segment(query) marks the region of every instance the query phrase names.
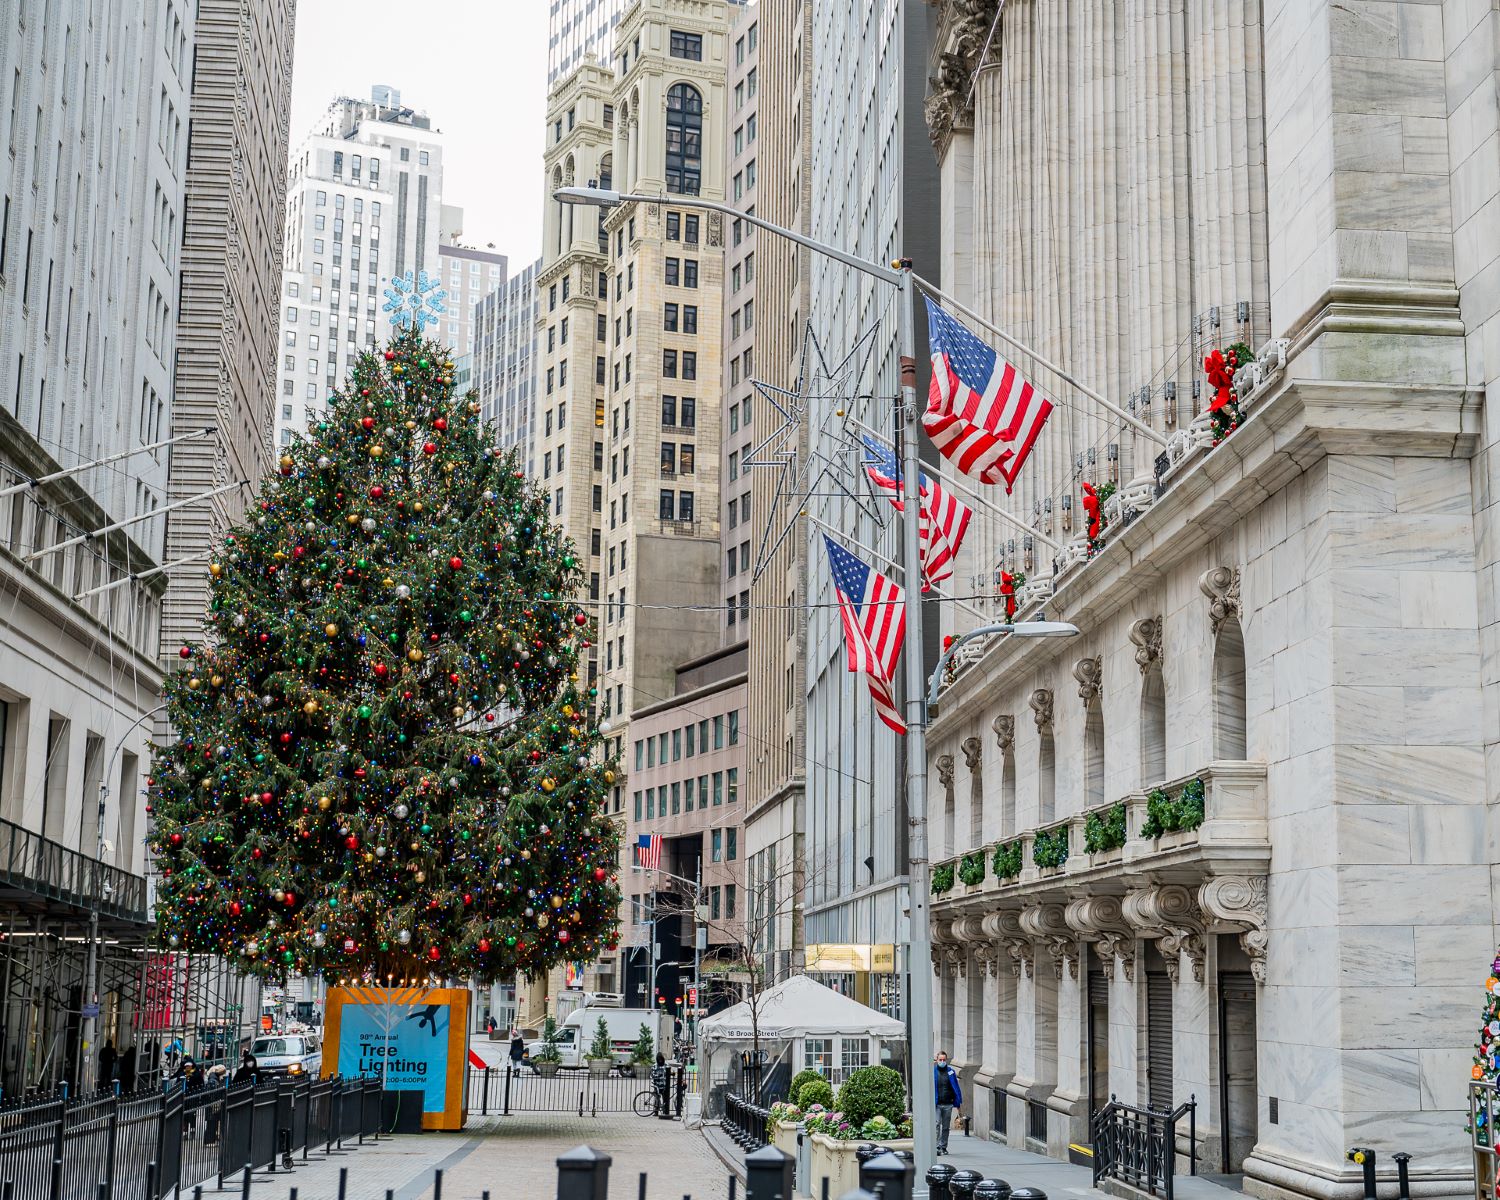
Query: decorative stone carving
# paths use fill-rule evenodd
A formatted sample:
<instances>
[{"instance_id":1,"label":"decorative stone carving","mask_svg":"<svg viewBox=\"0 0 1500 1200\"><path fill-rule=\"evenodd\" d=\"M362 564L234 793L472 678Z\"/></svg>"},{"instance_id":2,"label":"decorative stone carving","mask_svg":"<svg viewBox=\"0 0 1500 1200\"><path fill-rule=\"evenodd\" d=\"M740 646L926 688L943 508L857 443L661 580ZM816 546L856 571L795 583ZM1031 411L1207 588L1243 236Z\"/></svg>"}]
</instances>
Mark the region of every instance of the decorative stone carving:
<instances>
[{"instance_id":1,"label":"decorative stone carving","mask_svg":"<svg viewBox=\"0 0 1500 1200\"><path fill-rule=\"evenodd\" d=\"M1001 0L949 0L942 6L942 22L930 94L924 105L924 113L938 159L942 161L954 129L972 128L973 116L972 104L973 74L980 67Z\"/></svg>"},{"instance_id":2,"label":"decorative stone carving","mask_svg":"<svg viewBox=\"0 0 1500 1200\"><path fill-rule=\"evenodd\" d=\"M1258 983L1265 983L1266 973L1268 898L1268 882L1265 876L1243 876L1227 875L1211 879L1199 887L1198 902L1212 930L1230 932L1240 931L1240 943L1251 960L1252 975Z\"/></svg>"},{"instance_id":3,"label":"decorative stone carving","mask_svg":"<svg viewBox=\"0 0 1500 1200\"><path fill-rule=\"evenodd\" d=\"M1135 646L1135 660L1142 674L1147 674L1155 664L1160 662L1162 655L1162 644L1163 624L1161 615L1136 620L1128 630L1129 639Z\"/></svg>"},{"instance_id":4,"label":"decorative stone carving","mask_svg":"<svg viewBox=\"0 0 1500 1200\"><path fill-rule=\"evenodd\" d=\"M940 784L946 789L953 785L954 759L950 753L939 756L936 760L936 767Z\"/></svg>"},{"instance_id":5,"label":"decorative stone carving","mask_svg":"<svg viewBox=\"0 0 1500 1200\"><path fill-rule=\"evenodd\" d=\"M1086 707L1096 700L1100 692L1102 672L1102 655L1077 660L1073 669L1073 674L1079 685L1078 694Z\"/></svg>"},{"instance_id":6,"label":"decorative stone carving","mask_svg":"<svg viewBox=\"0 0 1500 1200\"><path fill-rule=\"evenodd\" d=\"M1076 898L1065 907L1064 916L1067 923L1083 940L1096 942L1100 957L1108 963L1111 975L1115 973L1115 961L1119 959L1126 981L1134 981L1136 936L1125 921L1120 898L1112 896Z\"/></svg>"},{"instance_id":7,"label":"decorative stone carving","mask_svg":"<svg viewBox=\"0 0 1500 1200\"><path fill-rule=\"evenodd\" d=\"M1067 924L1062 906L1042 904L1029 907L1021 912L1019 922L1022 931L1044 946L1052 959L1054 972L1057 978L1062 978L1064 965L1068 964L1071 977L1077 978L1078 944L1076 934Z\"/></svg>"},{"instance_id":8,"label":"decorative stone carving","mask_svg":"<svg viewBox=\"0 0 1500 1200\"><path fill-rule=\"evenodd\" d=\"M978 942L973 948L973 956L977 965L976 970L979 975L987 975L992 978L998 977L1000 950L993 942Z\"/></svg>"},{"instance_id":9,"label":"decorative stone carving","mask_svg":"<svg viewBox=\"0 0 1500 1200\"><path fill-rule=\"evenodd\" d=\"M977 737L969 737L963 741L961 748L964 755L967 768L971 773L979 770L982 759L982 740Z\"/></svg>"},{"instance_id":10,"label":"decorative stone carving","mask_svg":"<svg viewBox=\"0 0 1500 1200\"><path fill-rule=\"evenodd\" d=\"M1051 725L1053 720L1053 693L1046 689L1038 689L1033 691L1029 699L1029 705L1033 711L1035 724L1039 730Z\"/></svg>"},{"instance_id":11,"label":"decorative stone carving","mask_svg":"<svg viewBox=\"0 0 1500 1200\"><path fill-rule=\"evenodd\" d=\"M1033 944L1030 936L1021 926L1020 913L1012 909L1002 909L988 912L981 919L981 932L984 937L994 940L999 950L1009 957L1013 976L1019 978L1023 969L1029 979L1033 974Z\"/></svg>"},{"instance_id":12,"label":"decorative stone carving","mask_svg":"<svg viewBox=\"0 0 1500 1200\"><path fill-rule=\"evenodd\" d=\"M1199 581L1200 589L1210 602L1210 616L1212 632L1216 635L1226 620L1241 615L1240 580L1239 568L1220 566L1204 572Z\"/></svg>"},{"instance_id":13,"label":"decorative stone carving","mask_svg":"<svg viewBox=\"0 0 1500 1200\"><path fill-rule=\"evenodd\" d=\"M1135 979L1136 953L1136 941L1133 934L1126 932L1105 931L1100 933L1098 940L1098 954L1112 962L1117 962L1126 982L1133 983Z\"/></svg>"},{"instance_id":14,"label":"decorative stone carving","mask_svg":"<svg viewBox=\"0 0 1500 1200\"><path fill-rule=\"evenodd\" d=\"M1003 754L1009 754L1013 751L1015 735L1015 719L1013 715L1006 714L996 716L992 723L992 728L996 736L999 747Z\"/></svg>"},{"instance_id":15,"label":"decorative stone carving","mask_svg":"<svg viewBox=\"0 0 1500 1200\"><path fill-rule=\"evenodd\" d=\"M723 248L723 217L717 213L711 213L708 218L707 227L707 244L713 248Z\"/></svg>"},{"instance_id":16,"label":"decorative stone carving","mask_svg":"<svg viewBox=\"0 0 1500 1200\"><path fill-rule=\"evenodd\" d=\"M1122 913L1130 926L1143 936L1157 939L1170 978L1175 984L1179 977L1181 955L1187 955L1192 964L1194 979L1203 981L1206 949L1203 937L1205 923L1195 895L1186 888L1178 885L1163 885L1133 890L1127 894L1122 905Z\"/></svg>"}]
</instances>

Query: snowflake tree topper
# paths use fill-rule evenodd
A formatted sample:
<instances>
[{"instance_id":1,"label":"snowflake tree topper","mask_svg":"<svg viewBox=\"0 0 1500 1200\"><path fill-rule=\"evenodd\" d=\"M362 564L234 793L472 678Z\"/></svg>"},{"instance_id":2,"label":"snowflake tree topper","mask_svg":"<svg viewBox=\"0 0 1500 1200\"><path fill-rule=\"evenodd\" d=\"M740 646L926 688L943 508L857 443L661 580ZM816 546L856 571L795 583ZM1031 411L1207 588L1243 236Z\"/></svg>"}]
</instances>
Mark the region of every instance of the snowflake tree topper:
<instances>
[{"instance_id":1,"label":"snowflake tree topper","mask_svg":"<svg viewBox=\"0 0 1500 1200\"><path fill-rule=\"evenodd\" d=\"M419 332L429 325L436 325L440 316L446 313L446 291L440 287L438 280L421 271L417 273L408 272L392 279L385 291L386 301L382 311L391 314L392 329L399 330L406 327L413 327Z\"/></svg>"}]
</instances>

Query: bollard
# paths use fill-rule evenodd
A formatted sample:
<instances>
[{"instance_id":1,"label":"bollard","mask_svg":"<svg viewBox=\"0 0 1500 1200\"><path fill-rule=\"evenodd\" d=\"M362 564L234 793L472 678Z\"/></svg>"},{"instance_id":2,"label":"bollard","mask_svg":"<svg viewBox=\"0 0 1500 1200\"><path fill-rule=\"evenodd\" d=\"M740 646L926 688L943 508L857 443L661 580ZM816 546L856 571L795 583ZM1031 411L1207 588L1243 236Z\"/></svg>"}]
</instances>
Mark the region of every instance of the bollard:
<instances>
[{"instance_id":1,"label":"bollard","mask_svg":"<svg viewBox=\"0 0 1500 1200\"><path fill-rule=\"evenodd\" d=\"M1365 1200L1376 1200L1376 1151L1366 1147L1353 1147L1346 1155L1347 1160L1359 1165L1363 1171L1364 1194Z\"/></svg>"},{"instance_id":2,"label":"bollard","mask_svg":"<svg viewBox=\"0 0 1500 1200\"><path fill-rule=\"evenodd\" d=\"M929 1200L951 1200L951 1194L949 1188L950 1181L956 1173L956 1169L948 1164L936 1164L927 1171L925 1178L929 1188Z\"/></svg>"},{"instance_id":3,"label":"bollard","mask_svg":"<svg viewBox=\"0 0 1500 1200\"><path fill-rule=\"evenodd\" d=\"M1395 1152L1392 1156L1397 1165L1398 1175L1398 1188L1399 1200L1410 1200L1409 1163L1411 1159L1411 1154L1404 1152Z\"/></svg>"},{"instance_id":4,"label":"bollard","mask_svg":"<svg viewBox=\"0 0 1500 1200\"><path fill-rule=\"evenodd\" d=\"M952 1200L972 1200L975 1188L982 1178L979 1172L971 1169L963 1169L956 1172L949 1181L949 1189Z\"/></svg>"},{"instance_id":5,"label":"bollard","mask_svg":"<svg viewBox=\"0 0 1500 1200\"><path fill-rule=\"evenodd\" d=\"M1014 1190L1010 1193L1011 1200L1018 1198L1022 1200L1047 1200L1046 1193L1038 1188L1024 1187Z\"/></svg>"},{"instance_id":6,"label":"bollard","mask_svg":"<svg viewBox=\"0 0 1500 1200\"><path fill-rule=\"evenodd\" d=\"M1009 1200L1013 1195L1010 1185L1002 1179L988 1178L980 1181L974 1190L974 1200Z\"/></svg>"},{"instance_id":7,"label":"bollard","mask_svg":"<svg viewBox=\"0 0 1500 1200\"><path fill-rule=\"evenodd\" d=\"M346 1200L347 1195L348 1167L341 1167L339 1171L337 1194L338 1200ZM248 1181L249 1171L247 1167L246 1176ZM248 1182L247 1187L246 1200L248 1200Z\"/></svg>"},{"instance_id":8,"label":"bollard","mask_svg":"<svg viewBox=\"0 0 1500 1200\"><path fill-rule=\"evenodd\" d=\"M857 1161L859 1178L863 1179L865 1163L885 1152L884 1148L868 1142L859 1145L854 1153Z\"/></svg>"},{"instance_id":9,"label":"bollard","mask_svg":"<svg viewBox=\"0 0 1500 1200\"><path fill-rule=\"evenodd\" d=\"M911 1200L913 1191L914 1165L891 1152L887 1151L870 1158L861 1165L860 1176L860 1187L880 1195L885 1200Z\"/></svg>"},{"instance_id":10,"label":"bollard","mask_svg":"<svg viewBox=\"0 0 1500 1200\"><path fill-rule=\"evenodd\" d=\"M608 1200L608 1174L613 1158L584 1144L556 1158L558 1177L557 1200Z\"/></svg>"},{"instance_id":11,"label":"bollard","mask_svg":"<svg viewBox=\"0 0 1500 1200\"><path fill-rule=\"evenodd\" d=\"M433 1200L441 1200L442 1190L442 1170L437 1168L434 1172Z\"/></svg>"},{"instance_id":12,"label":"bollard","mask_svg":"<svg viewBox=\"0 0 1500 1200\"><path fill-rule=\"evenodd\" d=\"M745 1200L791 1200L794 1194L793 1185L794 1159L773 1145L767 1145L745 1156L746 1179Z\"/></svg>"}]
</instances>

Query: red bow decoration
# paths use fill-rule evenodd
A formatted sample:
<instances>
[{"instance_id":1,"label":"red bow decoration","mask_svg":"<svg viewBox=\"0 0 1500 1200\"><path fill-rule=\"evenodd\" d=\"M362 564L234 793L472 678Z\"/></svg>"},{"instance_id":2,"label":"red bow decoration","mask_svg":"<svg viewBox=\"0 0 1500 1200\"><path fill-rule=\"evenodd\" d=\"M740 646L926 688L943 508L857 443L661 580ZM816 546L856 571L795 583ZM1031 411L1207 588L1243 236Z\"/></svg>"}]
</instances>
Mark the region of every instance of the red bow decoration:
<instances>
[{"instance_id":1,"label":"red bow decoration","mask_svg":"<svg viewBox=\"0 0 1500 1200\"><path fill-rule=\"evenodd\" d=\"M1216 390L1215 397L1209 407L1209 412L1216 412L1228 406L1232 400L1233 366L1225 360L1224 356L1217 348L1204 359L1204 369L1210 383Z\"/></svg>"},{"instance_id":2,"label":"red bow decoration","mask_svg":"<svg viewBox=\"0 0 1500 1200\"><path fill-rule=\"evenodd\" d=\"M1083 495L1083 507L1089 520L1088 537L1091 541L1097 539L1101 530L1100 511L1100 505L1095 488L1090 484L1086 482L1081 484Z\"/></svg>"},{"instance_id":3,"label":"red bow decoration","mask_svg":"<svg viewBox=\"0 0 1500 1200\"><path fill-rule=\"evenodd\" d=\"M1017 608L1015 596L1014 578L1010 573L1003 570L1001 571L1000 594L1004 599L1005 617L1008 622L1014 617Z\"/></svg>"}]
</instances>

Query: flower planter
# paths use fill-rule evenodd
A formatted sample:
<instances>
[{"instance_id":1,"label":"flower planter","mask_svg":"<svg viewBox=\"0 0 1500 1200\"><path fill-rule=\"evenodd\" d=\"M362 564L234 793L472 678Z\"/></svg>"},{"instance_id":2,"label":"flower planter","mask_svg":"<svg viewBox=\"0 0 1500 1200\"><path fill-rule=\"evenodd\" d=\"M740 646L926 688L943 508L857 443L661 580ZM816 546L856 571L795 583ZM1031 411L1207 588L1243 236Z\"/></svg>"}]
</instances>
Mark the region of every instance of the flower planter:
<instances>
[{"instance_id":1,"label":"flower planter","mask_svg":"<svg viewBox=\"0 0 1500 1200\"><path fill-rule=\"evenodd\" d=\"M604 1058L600 1059L591 1058L587 1060L589 1078L605 1078L610 1074L614 1066L613 1058Z\"/></svg>"},{"instance_id":2,"label":"flower planter","mask_svg":"<svg viewBox=\"0 0 1500 1200\"><path fill-rule=\"evenodd\" d=\"M560 1067L560 1063L554 1062L534 1062L534 1066L538 1074L543 1077L548 1078L554 1077L558 1074Z\"/></svg>"},{"instance_id":3,"label":"flower planter","mask_svg":"<svg viewBox=\"0 0 1500 1200\"><path fill-rule=\"evenodd\" d=\"M645 1078L649 1076L651 1064L647 1063L632 1062L630 1065L630 1073L633 1078Z\"/></svg>"},{"instance_id":4,"label":"flower planter","mask_svg":"<svg viewBox=\"0 0 1500 1200\"><path fill-rule=\"evenodd\" d=\"M829 1184L826 1194L830 1196L840 1196L857 1188L859 1184L859 1164L855 1153L861 1145L867 1144L867 1139L845 1141L834 1139L822 1134L813 1134L810 1139L811 1143L809 1191L814 1197L823 1195L822 1178L828 1178ZM871 1143L885 1150L914 1150L914 1142L911 1138Z\"/></svg>"},{"instance_id":5,"label":"flower planter","mask_svg":"<svg viewBox=\"0 0 1500 1200\"><path fill-rule=\"evenodd\" d=\"M773 1123L772 1136L772 1144L789 1156L795 1158L797 1151L797 1134L799 1127L798 1123L777 1121Z\"/></svg>"}]
</instances>

